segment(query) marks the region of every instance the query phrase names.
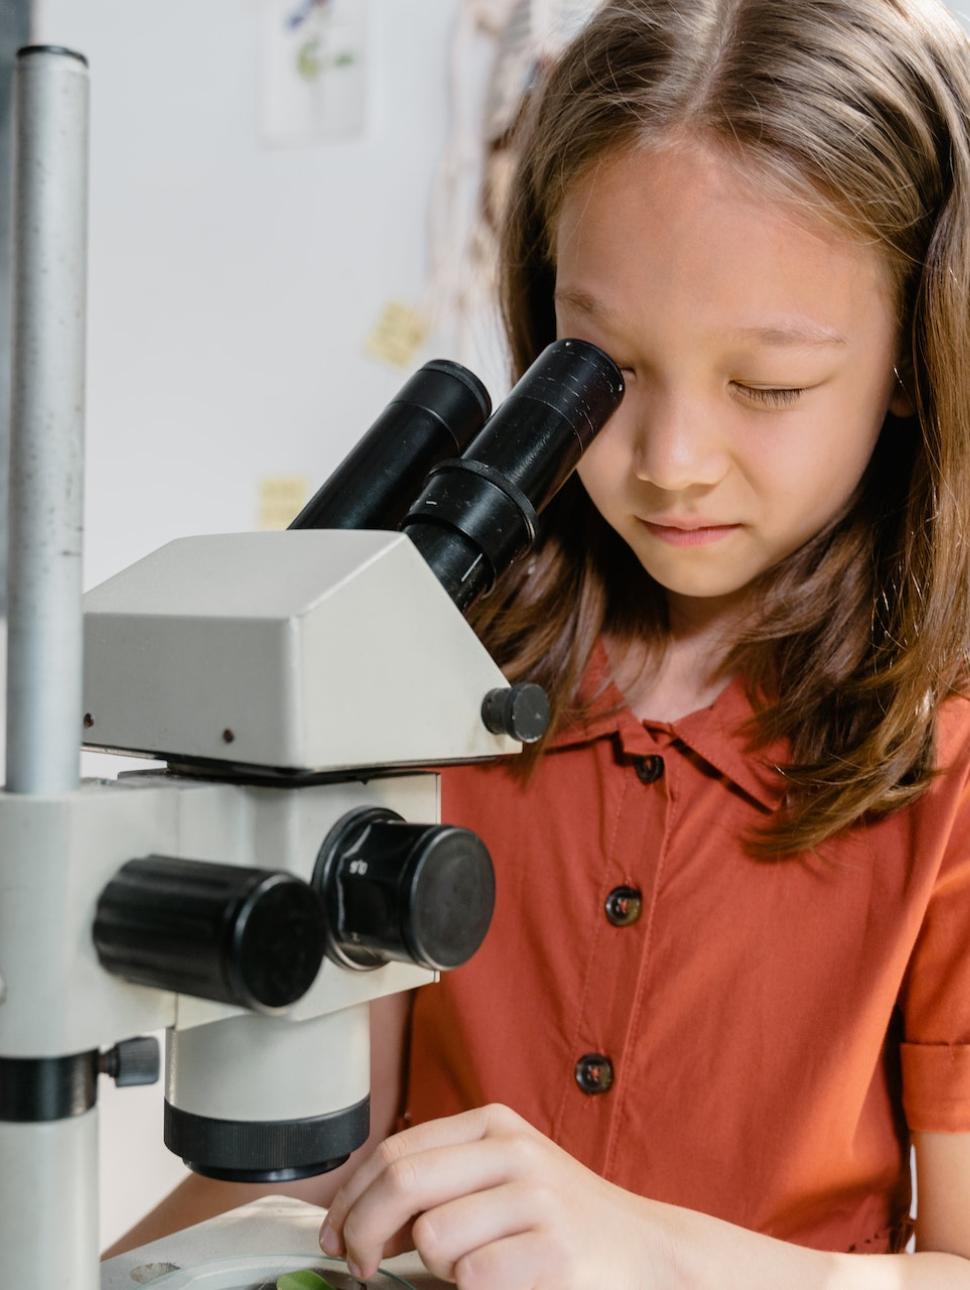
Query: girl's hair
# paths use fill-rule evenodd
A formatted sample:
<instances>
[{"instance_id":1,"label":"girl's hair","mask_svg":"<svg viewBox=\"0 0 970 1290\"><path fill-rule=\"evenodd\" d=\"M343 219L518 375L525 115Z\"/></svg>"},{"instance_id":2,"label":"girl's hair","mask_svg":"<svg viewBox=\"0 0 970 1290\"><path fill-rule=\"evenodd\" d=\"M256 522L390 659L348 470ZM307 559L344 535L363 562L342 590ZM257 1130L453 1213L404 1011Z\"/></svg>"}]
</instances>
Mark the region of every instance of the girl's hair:
<instances>
[{"instance_id":1,"label":"girl's hair","mask_svg":"<svg viewBox=\"0 0 970 1290\"><path fill-rule=\"evenodd\" d=\"M783 809L748 841L752 855L777 858L812 848L857 820L885 814L915 800L934 777L936 713L942 700L967 687L970 476L970 57L964 32L936 0L615 0L603 7L548 73L527 114L502 242L502 294L516 377L554 340L555 224L566 191L608 157L687 135L715 142L748 171L882 252L891 271L901 321L901 373L917 409L914 419L888 417L869 467L844 514L753 584L757 607L721 670L744 675L757 711L749 733L756 748L786 735L792 747ZM662 644L667 626L663 592L597 512L575 475L548 508L539 547L470 617L508 677L540 680L552 698L554 732L587 716L578 687L598 634L604 629L621 641ZM549 737L519 760L529 775Z\"/></svg>"}]
</instances>

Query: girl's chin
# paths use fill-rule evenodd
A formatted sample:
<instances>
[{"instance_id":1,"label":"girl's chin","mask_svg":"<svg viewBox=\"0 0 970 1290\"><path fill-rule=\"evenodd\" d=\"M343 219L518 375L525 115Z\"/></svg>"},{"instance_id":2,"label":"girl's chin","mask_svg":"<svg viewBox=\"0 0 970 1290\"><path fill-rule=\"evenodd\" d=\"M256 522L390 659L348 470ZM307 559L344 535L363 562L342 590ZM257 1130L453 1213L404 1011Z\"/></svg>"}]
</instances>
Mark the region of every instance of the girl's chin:
<instances>
[{"instance_id":1,"label":"girl's chin","mask_svg":"<svg viewBox=\"0 0 970 1290\"><path fill-rule=\"evenodd\" d=\"M745 590L762 570L755 570L745 577L729 576L722 570L721 576L689 577L667 568L659 568L656 562L647 563L641 560L642 566L655 582L668 594L686 598L705 599L736 597Z\"/></svg>"}]
</instances>

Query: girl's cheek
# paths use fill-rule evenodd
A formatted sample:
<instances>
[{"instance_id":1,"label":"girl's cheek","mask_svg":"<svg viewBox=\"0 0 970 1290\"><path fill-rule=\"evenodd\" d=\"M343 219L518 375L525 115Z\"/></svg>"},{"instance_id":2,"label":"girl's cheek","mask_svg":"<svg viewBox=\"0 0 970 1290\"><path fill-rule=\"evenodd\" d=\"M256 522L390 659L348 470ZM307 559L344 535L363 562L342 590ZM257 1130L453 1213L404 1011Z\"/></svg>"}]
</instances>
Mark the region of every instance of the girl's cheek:
<instances>
[{"instance_id":1,"label":"girl's cheek","mask_svg":"<svg viewBox=\"0 0 970 1290\"><path fill-rule=\"evenodd\" d=\"M620 473L629 465L630 448L628 439L614 417L600 432L580 460L578 471L581 479L586 483Z\"/></svg>"}]
</instances>

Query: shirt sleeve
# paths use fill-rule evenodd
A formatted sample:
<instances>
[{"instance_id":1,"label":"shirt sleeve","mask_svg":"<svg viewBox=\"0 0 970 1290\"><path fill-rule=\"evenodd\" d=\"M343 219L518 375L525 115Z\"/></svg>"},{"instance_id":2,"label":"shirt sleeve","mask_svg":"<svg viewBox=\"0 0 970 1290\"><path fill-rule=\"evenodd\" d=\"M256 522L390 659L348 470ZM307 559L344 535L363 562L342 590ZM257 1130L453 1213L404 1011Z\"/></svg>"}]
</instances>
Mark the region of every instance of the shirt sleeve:
<instances>
[{"instance_id":1,"label":"shirt sleeve","mask_svg":"<svg viewBox=\"0 0 970 1290\"><path fill-rule=\"evenodd\" d=\"M937 829L950 816L942 859L907 968L900 1001L903 1017L901 1060L904 1114L910 1130L932 1132L970 1132L970 790L967 786L965 751L961 751L951 772L960 783L957 789L926 805ZM936 797L931 788L926 798ZM915 831L918 845L921 831Z\"/></svg>"}]
</instances>

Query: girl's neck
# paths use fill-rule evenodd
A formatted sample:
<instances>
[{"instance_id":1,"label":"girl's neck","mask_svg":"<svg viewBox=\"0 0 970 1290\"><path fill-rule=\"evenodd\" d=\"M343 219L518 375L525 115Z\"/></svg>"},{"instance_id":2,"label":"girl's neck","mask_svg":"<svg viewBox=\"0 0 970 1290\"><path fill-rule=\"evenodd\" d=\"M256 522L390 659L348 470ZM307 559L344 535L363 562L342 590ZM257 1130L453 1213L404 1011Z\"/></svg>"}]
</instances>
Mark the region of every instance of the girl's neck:
<instances>
[{"instance_id":1,"label":"girl's neck","mask_svg":"<svg viewBox=\"0 0 970 1290\"><path fill-rule=\"evenodd\" d=\"M733 597L717 601L679 598L668 594L670 631L660 646L642 646L605 635L604 642L613 677L637 718L671 722L712 703L733 678L724 675L720 668L743 612L743 601Z\"/></svg>"}]
</instances>

